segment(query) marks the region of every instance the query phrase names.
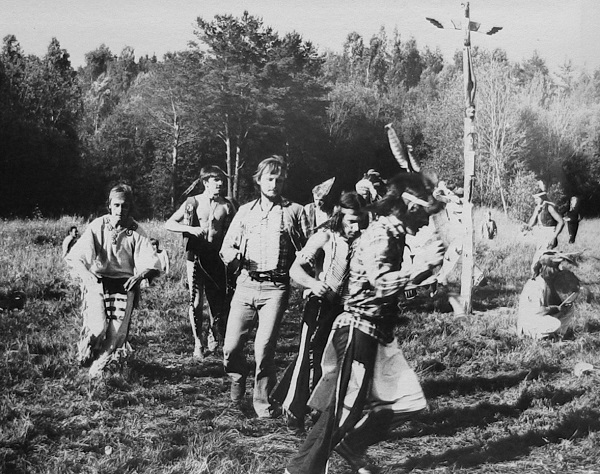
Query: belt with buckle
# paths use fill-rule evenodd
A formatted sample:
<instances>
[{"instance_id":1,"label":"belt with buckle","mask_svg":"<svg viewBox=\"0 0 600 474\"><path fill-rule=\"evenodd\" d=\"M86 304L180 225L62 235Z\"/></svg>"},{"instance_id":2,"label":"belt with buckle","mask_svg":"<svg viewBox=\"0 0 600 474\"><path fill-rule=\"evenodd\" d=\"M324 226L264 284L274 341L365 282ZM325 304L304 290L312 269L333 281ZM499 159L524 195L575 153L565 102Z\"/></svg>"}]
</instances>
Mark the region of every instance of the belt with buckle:
<instances>
[{"instance_id":1,"label":"belt with buckle","mask_svg":"<svg viewBox=\"0 0 600 474\"><path fill-rule=\"evenodd\" d=\"M248 271L250 278L255 281L262 282L268 281L276 283L289 283L289 275L282 273L271 271L260 272L258 271Z\"/></svg>"}]
</instances>

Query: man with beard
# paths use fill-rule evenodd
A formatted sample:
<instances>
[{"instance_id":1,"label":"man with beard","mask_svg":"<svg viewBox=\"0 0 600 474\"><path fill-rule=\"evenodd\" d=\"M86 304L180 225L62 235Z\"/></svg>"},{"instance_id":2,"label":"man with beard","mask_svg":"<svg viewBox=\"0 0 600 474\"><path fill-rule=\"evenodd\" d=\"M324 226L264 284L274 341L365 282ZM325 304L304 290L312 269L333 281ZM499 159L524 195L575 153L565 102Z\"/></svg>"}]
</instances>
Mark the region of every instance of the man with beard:
<instances>
[{"instance_id":1,"label":"man with beard","mask_svg":"<svg viewBox=\"0 0 600 474\"><path fill-rule=\"evenodd\" d=\"M253 178L259 189L260 197L241 206L226 235L221 250L221 255L225 264L238 266L240 270L231 304L223 350L225 369L231 379L231 399L234 405L240 405L244 398L249 367L243 351L249 334L257 321L254 349L256 366L253 400L253 407L259 417L273 417L277 415L277 410L268 397L276 382L275 349L281 321L287 307L290 288L289 273L296 252L300 250L306 241L308 230L308 223L303 207L282 197L283 186L287 175L287 165L281 156L272 156L260 162Z\"/></svg>"}]
</instances>

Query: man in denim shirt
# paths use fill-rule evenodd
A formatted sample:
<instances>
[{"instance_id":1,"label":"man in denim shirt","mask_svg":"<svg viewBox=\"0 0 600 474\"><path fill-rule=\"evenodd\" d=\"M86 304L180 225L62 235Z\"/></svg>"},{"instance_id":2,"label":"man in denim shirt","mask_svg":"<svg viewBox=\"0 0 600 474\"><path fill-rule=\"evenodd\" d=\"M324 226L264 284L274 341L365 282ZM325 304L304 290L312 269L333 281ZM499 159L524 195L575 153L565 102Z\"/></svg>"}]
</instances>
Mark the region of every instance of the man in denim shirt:
<instances>
[{"instance_id":1,"label":"man in denim shirt","mask_svg":"<svg viewBox=\"0 0 600 474\"><path fill-rule=\"evenodd\" d=\"M222 245L221 256L227 265L239 265L240 269L228 319L223 351L225 370L232 379L231 398L235 404L241 403L244 397L246 380L249 370L243 347L254 324L258 319L254 348L256 365L253 405L258 417L271 417L275 414L268 395L276 384L275 348L281 321L288 304L289 288L289 269L295 257L295 253L304 245L308 231L308 223L303 207L282 197L282 190L287 174L287 165L281 157L273 156L261 161L253 178L260 189L260 197L240 207L229 228Z\"/></svg>"}]
</instances>

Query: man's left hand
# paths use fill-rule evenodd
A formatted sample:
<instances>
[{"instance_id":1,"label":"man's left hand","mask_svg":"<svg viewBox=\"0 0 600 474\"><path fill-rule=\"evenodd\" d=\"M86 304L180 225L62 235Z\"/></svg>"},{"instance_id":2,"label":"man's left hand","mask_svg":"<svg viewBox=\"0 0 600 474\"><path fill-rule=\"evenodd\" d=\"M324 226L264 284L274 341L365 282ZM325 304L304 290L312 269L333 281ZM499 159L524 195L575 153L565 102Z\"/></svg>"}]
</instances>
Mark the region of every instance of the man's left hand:
<instances>
[{"instance_id":1,"label":"man's left hand","mask_svg":"<svg viewBox=\"0 0 600 474\"><path fill-rule=\"evenodd\" d=\"M137 285L139 285L141 281L145 278L145 274L139 274L131 277L125 282L124 287L125 291L130 291L134 289Z\"/></svg>"}]
</instances>

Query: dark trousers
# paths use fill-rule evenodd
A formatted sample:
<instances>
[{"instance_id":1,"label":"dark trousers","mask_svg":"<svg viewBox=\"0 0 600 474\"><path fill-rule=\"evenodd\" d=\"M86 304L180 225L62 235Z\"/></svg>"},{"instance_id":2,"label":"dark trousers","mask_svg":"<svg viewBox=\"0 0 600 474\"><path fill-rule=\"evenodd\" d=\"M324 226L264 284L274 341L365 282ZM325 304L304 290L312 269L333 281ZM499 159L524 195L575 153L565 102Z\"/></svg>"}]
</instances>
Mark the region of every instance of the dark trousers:
<instances>
[{"instance_id":1,"label":"dark trousers","mask_svg":"<svg viewBox=\"0 0 600 474\"><path fill-rule=\"evenodd\" d=\"M567 222L567 228L569 236L569 243L575 243L576 236L578 231L579 223L577 220L572 220Z\"/></svg>"},{"instance_id":2,"label":"dark trousers","mask_svg":"<svg viewBox=\"0 0 600 474\"><path fill-rule=\"evenodd\" d=\"M339 305L334 305L311 294L305 303L301 328L301 338L299 352L286 369L281 379L272 394L273 399L281 404L298 419L302 420L308 411L307 403L312 391L322 375L321 360L335 317L344 309Z\"/></svg>"},{"instance_id":3,"label":"dark trousers","mask_svg":"<svg viewBox=\"0 0 600 474\"><path fill-rule=\"evenodd\" d=\"M206 248L204 253L196 257L193 253L189 252L187 265L193 265L192 275L190 279L190 307L193 314L192 324L194 333L201 341L203 346L207 343L209 350L215 350L218 345L222 344L224 337L230 302L230 297L227 293L226 274L224 265L217 252L212 249ZM203 300L204 294L208 303L209 313L207 334L203 336Z\"/></svg>"}]
</instances>

